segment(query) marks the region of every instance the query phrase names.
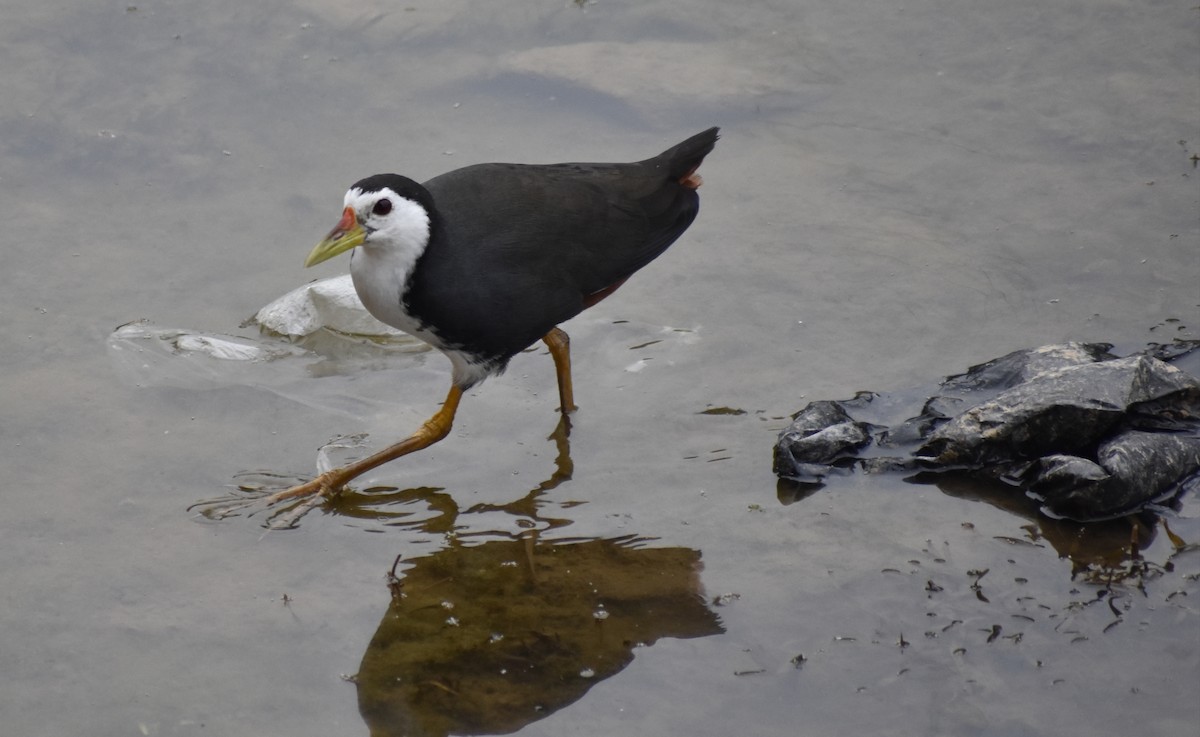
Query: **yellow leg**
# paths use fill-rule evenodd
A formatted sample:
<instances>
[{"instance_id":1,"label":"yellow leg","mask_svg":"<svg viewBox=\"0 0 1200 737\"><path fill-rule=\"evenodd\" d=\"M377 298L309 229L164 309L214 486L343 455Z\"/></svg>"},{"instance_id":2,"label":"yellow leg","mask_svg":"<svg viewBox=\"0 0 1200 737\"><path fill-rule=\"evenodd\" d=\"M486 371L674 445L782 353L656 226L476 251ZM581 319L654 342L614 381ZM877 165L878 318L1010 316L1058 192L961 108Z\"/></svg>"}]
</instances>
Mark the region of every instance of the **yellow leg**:
<instances>
[{"instance_id":1,"label":"yellow leg","mask_svg":"<svg viewBox=\"0 0 1200 737\"><path fill-rule=\"evenodd\" d=\"M573 390L571 374L571 365L569 349L570 340L568 334L556 326L541 339L547 345L555 364L560 400L561 411L565 414L575 411L577 408L573 400Z\"/></svg>"},{"instance_id":2,"label":"yellow leg","mask_svg":"<svg viewBox=\"0 0 1200 737\"><path fill-rule=\"evenodd\" d=\"M409 437L366 458L326 472L309 482L271 495L267 500L271 504L284 500L319 494L326 496L331 495L355 478L389 461L425 448L445 438L451 428L463 392L458 386L452 386L442 406L438 412Z\"/></svg>"}]
</instances>

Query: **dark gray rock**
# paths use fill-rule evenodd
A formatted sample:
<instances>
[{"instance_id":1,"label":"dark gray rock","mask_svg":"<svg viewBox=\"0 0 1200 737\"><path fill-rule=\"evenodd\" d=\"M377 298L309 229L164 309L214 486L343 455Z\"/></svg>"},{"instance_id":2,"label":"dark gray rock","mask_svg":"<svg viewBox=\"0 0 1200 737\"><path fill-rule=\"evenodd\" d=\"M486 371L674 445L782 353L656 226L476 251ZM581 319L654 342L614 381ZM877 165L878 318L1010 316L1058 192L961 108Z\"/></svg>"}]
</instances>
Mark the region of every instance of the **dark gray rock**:
<instances>
[{"instance_id":1,"label":"dark gray rock","mask_svg":"<svg viewBox=\"0 0 1200 737\"><path fill-rule=\"evenodd\" d=\"M1094 445L1136 405L1163 400L1170 404L1200 397L1200 382L1161 360L1142 355L1060 368L1036 374L1028 381L1008 389L995 398L960 413L932 433L917 454L941 465L977 465L1032 458L1055 453L1071 453Z\"/></svg>"},{"instance_id":2,"label":"dark gray rock","mask_svg":"<svg viewBox=\"0 0 1200 737\"><path fill-rule=\"evenodd\" d=\"M914 404L910 396L862 392L852 400L811 402L779 436L775 449L774 470L780 478L818 485L830 473L854 470L870 473L915 469L940 474L950 470L1002 480L1042 501L1044 514L1086 521L1120 516L1200 482L1200 381L1178 366L1198 364L1200 341L1177 341L1169 345L1153 345L1140 353L1122 358L1112 354L1110 345L1069 343L1014 352L941 381L934 396Z\"/></svg>"},{"instance_id":3,"label":"dark gray rock","mask_svg":"<svg viewBox=\"0 0 1200 737\"><path fill-rule=\"evenodd\" d=\"M1200 437L1131 430L1119 434L1103 442L1098 448L1096 461L1072 456L1052 455L1034 461L1027 473L1029 493L1044 502L1043 511L1052 516L1074 519L1099 519L1120 516L1173 490L1200 467Z\"/></svg>"},{"instance_id":4,"label":"dark gray rock","mask_svg":"<svg viewBox=\"0 0 1200 737\"><path fill-rule=\"evenodd\" d=\"M1065 344L1059 344L1015 351L999 358L971 367L965 373L948 377L942 382L940 395L960 395L965 392L974 392L991 389L1008 389L1027 382L1040 375L1054 370L1118 358L1110 352L1113 346L1106 343L1089 344L1070 342Z\"/></svg>"},{"instance_id":5,"label":"dark gray rock","mask_svg":"<svg viewBox=\"0 0 1200 737\"><path fill-rule=\"evenodd\" d=\"M817 401L810 404L793 416L793 421L779 436L774 453L774 469L778 476L805 482L816 482L830 473L839 461L855 458L858 450L871 442L871 426L867 423L855 421L847 412L841 403L833 401Z\"/></svg>"}]
</instances>

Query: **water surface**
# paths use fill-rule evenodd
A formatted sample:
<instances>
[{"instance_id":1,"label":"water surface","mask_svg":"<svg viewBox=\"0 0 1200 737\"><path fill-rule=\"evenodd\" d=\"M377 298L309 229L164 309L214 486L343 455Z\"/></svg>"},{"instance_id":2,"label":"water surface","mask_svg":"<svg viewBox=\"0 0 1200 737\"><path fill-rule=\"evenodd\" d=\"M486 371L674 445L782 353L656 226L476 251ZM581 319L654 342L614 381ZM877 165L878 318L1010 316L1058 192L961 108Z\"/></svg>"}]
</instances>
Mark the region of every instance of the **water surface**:
<instances>
[{"instance_id":1,"label":"water surface","mask_svg":"<svg viewBox=\"0 0 1200 737\"><path fill-rule=\"evenodd\" d=\"M1072 339L1138 344L1194 336L1200 322L1198 12L1165 2L877 3L558 2L554 3L100 3L6 3L0 38L0 222L4 222L2 447L5 482L0 712L11 734L282 735L369 734L356 675L395 601L387 573L427 569L461 546L528 546L530 572L540 552L571 543L654 561L663 549L690 562L677 577L700 605L693 628L654 618L644 647L621 645L619 669L598 663L576 700L550 698L518 734L1001 735L1186 734L1200 719L1192 685L1200 678L1197 499L1154 519L1081 529L1052 522L985 489L850 476L800 500L778 488L769 464L774 435L807 400L916 386L1016 349ZM338 349L218 370L186 353L148 354L145 369L111 357L108 337L129 321L204 335L262 337L241 323L276 296L346 263L301 268L310 246L336 222L345 186L382 168L424 179L470 162L641 159L713 124L724 136L704 167L703 212L690 233L613 297L571 323L579 409L564 447L550 359L538 348L466 396L451 437L434 449L370 473L358 495L310 512L293 531L266 531L261 514L209 521L188 508L253 478L312 474L318 448L332 437L365 433L375 448L406 434L432 412L448 386L448 365L438 354ZM459 691L449 676L424 678L426 693Z\"/></svg>"}]
</instances>

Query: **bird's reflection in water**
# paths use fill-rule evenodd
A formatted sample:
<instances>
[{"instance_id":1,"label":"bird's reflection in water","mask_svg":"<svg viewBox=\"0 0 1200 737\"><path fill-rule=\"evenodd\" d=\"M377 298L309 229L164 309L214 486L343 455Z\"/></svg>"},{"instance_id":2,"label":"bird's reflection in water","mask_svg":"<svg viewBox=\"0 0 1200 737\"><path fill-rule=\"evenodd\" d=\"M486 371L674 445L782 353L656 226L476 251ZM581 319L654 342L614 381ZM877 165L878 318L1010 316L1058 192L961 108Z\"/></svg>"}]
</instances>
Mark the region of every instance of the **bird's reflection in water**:
<instances>
[{"instance_id":1,"label":"bird's reflection in water","mask_svg":"<svg viewBox=\"0 0 1200 737\"><path fill-rule=\"evenodd\" d=\"M213 521L243 514L250 516L264 512L264 525L273 529L297 528L302 518L314 509L348 518L361 519L385 526L412 528L431 533L447 533L456 529L459 515L501 512L522 518L520 527L551 529L570 524L568 519L543 518L541 496L571 478L574 468L570 453L569 437L571 425L569 416L562 415L548 440L554 443L556 452L552 474L532 489L521 499L502 505L479 504L462 512L452 496L439 487L415 487L402 489L390 486L376 486L360 490L347 487L331 498L317 496L281 505L269 505L264 500L273 492L304 481L302 477L270 472L245 472L238 475L236 493L196 503L188 510ZM361 450L365 435L338 439L325 446L344 450ZM575 506L576 502L562 502L561 507Z\"/></svg>"},{"instance_id":2,"label":"bird's reflection in water","mask_svg":"<svg viewBox=\"0 0 1200 737\"><path fill-rule=\"evenodd\" d=\"M240 495L197 505L204 516L215 519L229 514L267 512L269 527L294 526L311 510L444 536L448 546L429 556L401 560L402 572L392 572L392 601L365 653L356 678L360 711L372 735L504 734L516 730L580 699L591 686L619 672L633 660L635 650L665 637L692 638L722 633L718 617L708 608L699 578L701 554L689 548L649 548L650 539L629 536L613 539L546 539L548 533L572 523L560 513L548 514L544 494L571 478L570 419L564 415L548 438L557 451L551 474L523 497L507 504L479 504L462 511L451 494L435 487L346 489L332 499L296 504L283 509L255 506L274 487L289 486L294 480L260 473L243 476ZM579 503L568 501L554 504L561 511Z\"/></svg>"},{"instance_id":3,"label":"bird's reflection in water","mask_svg":"<svg viewBox=\"0 0 1200 737\"><path fill-rule=\"evenodd\" d=\"M363 658L356 679L360 711L372 735L504 734L512 732L578 700L596 683L619 672L633 660L635 648L651 645L661 637L694 638L723 632L717 617L706 605L699 578L700 552L686 548L644 548L646 540L630 537L608 540L539 540L535 532L510 540L494 540L475 545L461 539L431 556L404 561L409 567L393 582L393 599Z\"/></svg>"},{"instance_id":4,"label":"bird's reflection in water","mask_svg":"<svg viewBox=\"0 0 1200 737\"><path fill-rule=\"evenodd\" d=\"M659 637L698 637L722 632L719 621L706 605L699 578L700 553L691 549L646 547L647 540L630 536L612 540L544 539L546 533L570 524L571 520L546 514L542 495L572 477L569 444L570 420L564 416L548 439L556 445L553 473L520 499L503 505L477 505L460 512L450 495L432 488L342 495L331 503L333 513L371 518L428 532L454 532L445 548L429 556L402 561L407 568L392 580L392 601L364 655L357 678L360 711L373 735L499 734L512 732L581 698L592 685L620 671L632 661L635 647L652 645ZM415 515L396 508L417 501L435 514ZM498 515L510 523L484 524Z\"/></svg>"},{"instance_id":5,"label":"bird's reflection in water","mask_svg":"<svg viewBox=\"0 0 1200 737\"><path fill-rule=\"evenodd\" d=\"M414 528L431 533L444 533L457 529L459 515L473 515L497 512L517 517L519 528L547 530L569 525L571 520L563 518L543 517L544 500L539 497L571 478L574 466L570 456L569 436L571 427L569 417L563 415L547 440L554 442L556 454L551 475L528 492L524 497L506 504L479 504L461 511L452 496L439 488L431 487L400 489L392 487L372 487L359 492L346 488L333 499L324 501L320 506L328 512L345 517L371 520L385 525ZM410 509L414 505L426 507L426 512L415 512ZM571 501L562 506L574 506Z\"/></svg>"}]
</instances>

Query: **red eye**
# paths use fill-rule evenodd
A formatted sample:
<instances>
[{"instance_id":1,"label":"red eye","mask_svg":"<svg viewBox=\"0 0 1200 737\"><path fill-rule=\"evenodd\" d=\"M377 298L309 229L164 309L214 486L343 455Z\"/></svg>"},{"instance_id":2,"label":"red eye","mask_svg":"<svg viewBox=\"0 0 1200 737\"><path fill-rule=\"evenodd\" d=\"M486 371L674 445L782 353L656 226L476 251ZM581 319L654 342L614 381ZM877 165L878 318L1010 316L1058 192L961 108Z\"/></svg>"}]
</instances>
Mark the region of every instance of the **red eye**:
<instances>
[{"instance_id":1,"label":"red eye","mask_svg":"<svg viewBox=\"0 0 1200 737\"><path fill-rule=\"evenodd\" d=\"M392 209L392 204L390 200L386 198L383 198L376 202L372 210L373 214L380 216L386 216Z\"/></svg>"}]
</instances>

